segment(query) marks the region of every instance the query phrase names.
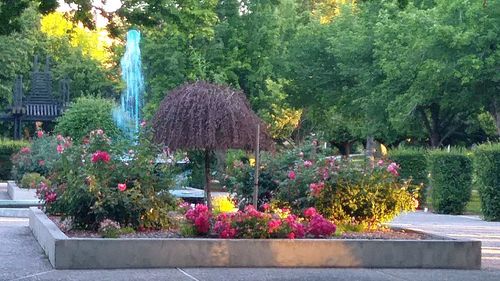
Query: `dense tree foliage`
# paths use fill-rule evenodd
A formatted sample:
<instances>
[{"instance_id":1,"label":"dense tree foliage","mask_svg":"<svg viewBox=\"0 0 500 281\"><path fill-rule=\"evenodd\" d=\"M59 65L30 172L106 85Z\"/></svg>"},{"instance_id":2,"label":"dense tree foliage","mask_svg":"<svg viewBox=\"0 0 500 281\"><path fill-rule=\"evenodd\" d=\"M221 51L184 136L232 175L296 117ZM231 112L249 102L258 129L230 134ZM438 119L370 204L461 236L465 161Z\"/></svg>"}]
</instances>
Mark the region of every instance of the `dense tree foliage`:
<instances>
[{"instance_id":1,"label":"dense tree foliage","mask_svg":"<svg viewBox=\"0 0 500 281\"><path fill-rule=\"evenodd\" d=\"M8 101L13 75L29 72L31 55L36 51L54 56L56 76L68 71L76 91L109 94L116 85L111 66L116 66L121 52L118 46L111 55L108 48L101 48L95 32L72 24L79 21L88 27L95 27L91 14L96 11L110 19L108 30L118 44L122 43L126 29L135 28L142 32L142 57L147 87L145 116L150 117L168 91L187 81L204 80L230 85L245 92L254 108L271 126L270 131L276 139L300 138L311 132L319 133L343 152L348 153L355 142L363 142L368 136L391 146L404 142L435 147L449 145L469 145L500 137L500 58L497 50L500 40L500 1L424 0L363 0L206 0L124 0L120 9L113 13L107 12L89 0L67 0L77 8L65 21L59 13L45 16L40 29L34 19L54 10L49 1L40 1L35 5L19 0L17 8L6 10L0 4L0 13L22 16L1 26L0 59L4 68L0 70L0 106Z\"/></svg>"}]
</instances>

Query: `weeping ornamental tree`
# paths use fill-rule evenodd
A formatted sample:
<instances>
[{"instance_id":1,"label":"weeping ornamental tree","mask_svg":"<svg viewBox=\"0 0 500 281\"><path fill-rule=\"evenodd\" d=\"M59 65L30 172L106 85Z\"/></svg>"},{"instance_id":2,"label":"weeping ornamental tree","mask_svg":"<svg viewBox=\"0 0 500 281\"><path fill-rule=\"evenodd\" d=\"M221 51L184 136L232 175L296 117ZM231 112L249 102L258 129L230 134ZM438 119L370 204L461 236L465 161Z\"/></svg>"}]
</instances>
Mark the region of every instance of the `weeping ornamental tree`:
<instances>
[{"instance_id":1,"label":"weeping ornamental tree","mask_svg":"<svg viewBox=\"0 0 500 281\"><path fill-rule=\"evenodd\" d=\"M210 154L217 150L238 149L251 150L255 148L257 137L257 128L260 123L260 130L259 145L261 149L272 150L274 146L272 139L265 129L266 127L262 120L252 111L244 94L228 87L200 81L183 85L171 91L163 100L153 118L152 125L154 132L153 138L155 142L162 143L172 149L192 149L203 150L205 154L205 194L208 205L211 209L210 186Z\"/></svg>"}]
</instances>

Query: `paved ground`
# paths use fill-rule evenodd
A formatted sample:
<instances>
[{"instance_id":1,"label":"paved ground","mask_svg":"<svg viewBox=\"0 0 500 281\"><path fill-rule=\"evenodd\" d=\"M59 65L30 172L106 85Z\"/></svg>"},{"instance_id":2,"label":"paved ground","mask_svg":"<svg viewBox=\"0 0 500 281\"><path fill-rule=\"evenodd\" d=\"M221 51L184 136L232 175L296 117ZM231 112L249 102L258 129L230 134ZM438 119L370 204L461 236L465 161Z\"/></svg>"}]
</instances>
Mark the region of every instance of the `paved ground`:
<instances>
[{"instance_id":1,"label":"paved ground","mask_svg":"<svg viewBox=\"0 0 500 281\"><path fill-rule=\"evenodd\" d=\"M5 183L0 183L0 200L9 200L11 199L8 194L7 191L7 184Z\"/></svg>"},{"instance_id":2,"label":"paved ground","mask_svg":"<svg viewBox=\"0 0 500 281\"><path fill-rule=\"evenodd\" d=\"M417 213L407 214L396 219L393 224L456 237L479 239L483 241L483 270L433 270L411 269L302 269L298 268L290 269L264 268L189 268L106 270L54 270L51 266L42 249L32 235L26 218L3 217L0 209L0 281L29 280L121 280L145 280L202 281L231 281L235 280L248 281L261 280L265 281L292 280L328 281L335 280L377 280L402 281L409 280L413 281L424 280L461 280L496 281L500 280L500 223L486 223L474 217L458 216L444 216L425 213ZM0 183L0 199L4 192Z\"/></svg>"},{"instance_id":3,"label":"paved ground","mask_svg":"<svg viewBox=\"0 0 500 281\"><path fill-rule=\"evenodd\" d=\"M487 269L500 270L500 222L486 222L475 216L460 216L440 215L422 212L417 212L401 216L395 219L391 225L404 227L447 236L455 238L462 238L478 240L482 240L482 268Z\"/></svg>"}]
</instances>

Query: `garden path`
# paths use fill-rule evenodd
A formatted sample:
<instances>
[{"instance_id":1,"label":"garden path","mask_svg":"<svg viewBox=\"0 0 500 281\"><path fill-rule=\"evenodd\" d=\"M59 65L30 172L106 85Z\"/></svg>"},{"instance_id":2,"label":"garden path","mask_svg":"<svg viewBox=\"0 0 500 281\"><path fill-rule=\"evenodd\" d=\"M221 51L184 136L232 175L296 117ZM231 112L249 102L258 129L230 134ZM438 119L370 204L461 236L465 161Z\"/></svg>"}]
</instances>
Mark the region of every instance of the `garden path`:
<instances>
[{"instance_id":1,"label":"garden path","mask_svg":"<svg viewBox=\"0 0 500 281\"><path fill-rule=\"evenodd\" d=\"M408 228L456 238L479 240L482 242L482 268L500 270L500 222L488 222L481 220L479 216L464 216L442 215L419 211L402 215L389 224L393 226Z\"/></svg>"}]
</instances>

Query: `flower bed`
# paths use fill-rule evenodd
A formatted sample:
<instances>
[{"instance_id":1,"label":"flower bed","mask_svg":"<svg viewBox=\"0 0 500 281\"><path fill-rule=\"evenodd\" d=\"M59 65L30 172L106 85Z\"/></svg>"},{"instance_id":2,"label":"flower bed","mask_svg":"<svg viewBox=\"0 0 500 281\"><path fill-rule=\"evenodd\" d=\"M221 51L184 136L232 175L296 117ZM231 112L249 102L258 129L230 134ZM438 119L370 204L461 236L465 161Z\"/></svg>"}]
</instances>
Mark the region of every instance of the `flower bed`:
<instances>
[{"instance_id":1,"label":"flower bed","mask_svg":"<svg viewBox=\"0 0 500 281\"><path fill-rule=\"evenodd\" d=\"M481 261L481 241L458 240L442 237L426 240L379 240L357 239L254 239L168 238L120 238L116 239L96 238L68 238L40 209L30 208L30 228L47 255L52 265L58 269L142 268L167 267L330 267L433 268L480 269Z\"/></svg>"}]
</instances>

